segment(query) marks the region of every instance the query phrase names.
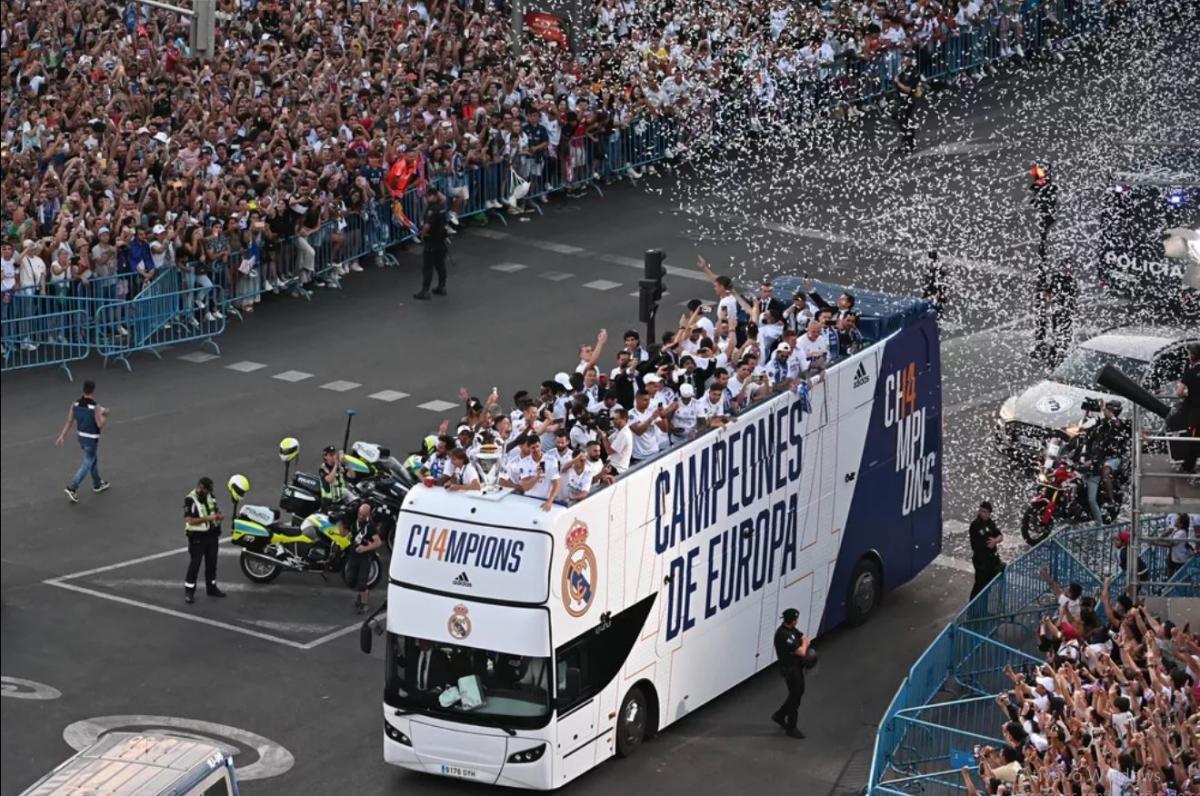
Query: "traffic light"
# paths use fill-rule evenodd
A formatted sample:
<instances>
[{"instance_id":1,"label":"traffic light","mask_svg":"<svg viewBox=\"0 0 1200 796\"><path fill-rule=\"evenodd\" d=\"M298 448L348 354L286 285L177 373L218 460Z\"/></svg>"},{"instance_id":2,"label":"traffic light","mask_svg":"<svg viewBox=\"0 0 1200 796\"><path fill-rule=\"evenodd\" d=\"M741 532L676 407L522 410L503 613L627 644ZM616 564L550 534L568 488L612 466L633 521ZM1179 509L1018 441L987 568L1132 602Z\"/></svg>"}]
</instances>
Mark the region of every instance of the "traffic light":
<instances>
[{"instance_id":1,"label":"traffic light","mask_svg":"<svg viewBox=\"0 0 1200 796\"><path fill-rule=\"evenodd\" d=\"M661 250L646 250L644 257L644 278L639 281L639 320L647 325L647 343L652 344L654 340L654 319L660 302L665 290L663 278L665 274L664 260L665 256Z\"/></svg>"}]
</instances>

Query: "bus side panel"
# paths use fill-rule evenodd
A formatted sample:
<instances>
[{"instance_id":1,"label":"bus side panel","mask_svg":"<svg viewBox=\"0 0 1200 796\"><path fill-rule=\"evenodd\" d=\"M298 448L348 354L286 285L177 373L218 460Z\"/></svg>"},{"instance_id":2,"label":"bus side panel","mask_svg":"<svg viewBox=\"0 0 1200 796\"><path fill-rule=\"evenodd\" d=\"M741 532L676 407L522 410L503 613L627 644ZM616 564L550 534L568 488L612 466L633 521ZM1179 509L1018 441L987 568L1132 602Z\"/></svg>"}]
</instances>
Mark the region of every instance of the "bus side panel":
<instances>
[{"instance_id":1,"label":"bus side panel","mask_svg":"<svg viewBox=\"0 0 1200 796\"><path fill-rule=\"evenodd\" d=\"M866 433L851 491L851 503L820 626L823 633L845 620L847 595L855 568L867 554L876 553L883 563L884 589L892 589L912 578L940 549L941 507L941 397L937 331L935 322L927 317L904 330L883 344ZM914 555L914 545L919 545L918 555Z\"/></svg>"}]
</instances>

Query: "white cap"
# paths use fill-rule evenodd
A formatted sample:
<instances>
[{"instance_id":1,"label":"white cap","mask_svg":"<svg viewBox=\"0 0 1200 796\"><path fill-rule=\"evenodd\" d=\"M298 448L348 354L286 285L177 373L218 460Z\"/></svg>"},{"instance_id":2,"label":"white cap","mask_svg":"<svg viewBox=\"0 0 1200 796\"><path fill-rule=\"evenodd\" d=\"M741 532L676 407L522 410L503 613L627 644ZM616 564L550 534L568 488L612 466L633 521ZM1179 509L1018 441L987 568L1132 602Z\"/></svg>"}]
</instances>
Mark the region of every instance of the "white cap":
<instances>
[{"instance_id":1,"label":"white cap","mask_svg":"<svg viewBox=\"0 0 1200 796\"><path fill-rule=\"evenodd\" d=\"M791 351L791 347L787 342L782 342L777 346L776 351L789 352Z\"/></svg>"},{"instance_id":2,"label":"white cap","mask_svg":"<svg viewBox=\"0 0 1200 796\"><path fill-rule=\"evenodd\" d=\"M661 383L662 381L661 377L654 373L650 373L645 376L643 380L645 384Z\"/></svg>"},{"instance_id":3,"label":"white cap","mask_svg":"<svg viewBox=\"0 0 1200 796\"><path fill-rule=\"evenodd\" d=\"M107 226L103 226L98 229L98 234L109 234L111 230Z\"/></svg>"},{"instance_id":4,"label":"white cap","mask_svg":"<svg viewBox=\"0 0 1200 796\"><path fill-rule=\"evenodd\" d=\"M169 136L165 132L159 131L153 135L153 140L157 141L160 143L165 144L169 143Z\"/></svg>"},{"instance_id":5,"label":"white cap","mask_svg":"<svg viewBox=\"0 0 1200 796\"><path fill-rule=\"evenodd\" d=\"M1044 676L1036 678L1036 683L1044 688L1048 692L1052 693L1056 690L1054 678Z\"/></svg>"},{"instance_id":6,"label":"white cap","mask_svg":"<svg viewBox=\"0 0 1200 796\"><path fill-rule=\"evenodd\" d=\"M469 433L473 433L472 429L469 425L463 424L457 428L457 434Z\"/></svg>"},{"instance_id":7,"label":"white cap","mask_svg":"<svg viewBox=\"0 0 1200 796\"><path fill-rule=\"evenodd\" d=\"M136 130L137 134L149 134L149 131L150 132L148 128L144 126L141 127Z\"/></svg>"},{"instance_id":8,"label":"white cap","mask_svg":"<svg viewBox=\"0 0 1200 796\"><path fill-rule=\"evenodd\" d=\"M680 396L686 398L692 398L695 394L694 386L690 383L685 383L680 386L679 391Z\"/></svg>"},{"instance_id":9,"label":"white cap","mask_svg":"<svg viewBox=\"0 0 1200 796\"><path fill-rule=\"evenodd\" d=\"M557 372L554 377L554 381L568 390L572 389L570 377L566 372Z\"/></svg>"},{"instance_id":10,"label":"white cap","mask_svg":"<svg viewBox=\"0 0 1200 796\"><path fill-rule=\"evenodd\" d=\"M156 224L152 229L152 234L158 235L162 234L166 231L164 226L161 224Z\"/></svg>"}]
</instances>

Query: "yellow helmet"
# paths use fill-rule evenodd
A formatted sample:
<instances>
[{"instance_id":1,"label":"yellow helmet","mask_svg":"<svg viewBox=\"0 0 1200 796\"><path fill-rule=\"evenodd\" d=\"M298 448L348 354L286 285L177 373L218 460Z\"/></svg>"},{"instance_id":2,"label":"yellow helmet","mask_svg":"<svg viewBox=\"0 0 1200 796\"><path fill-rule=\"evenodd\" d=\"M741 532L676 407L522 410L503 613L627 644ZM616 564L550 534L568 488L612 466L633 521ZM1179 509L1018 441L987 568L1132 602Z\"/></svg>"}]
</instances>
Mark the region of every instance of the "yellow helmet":
<instances>
[{"instance_id":1,"label":"yellow helmet","mask_svg":"<svg viewBox=\"0 0 1200 796\"><path fill-rule=\"evenodd\" d=\"M300 445L296 438L288 437L282 440L279 445L279 457L281 461L286 462L294 461L298 457Z\"/></svg>"},{"instance_id":2,"label":"yellow helmet","mask_svg":"<svg viewBox=\"0 0 1200 796\"><path fill-rule=\"evenodd\" d=\"M250 483L247 477L240 474L235 474L228 479L227 487L232 498L235 502L242 500L250 490Z\"/></svg>"}]
</instances>

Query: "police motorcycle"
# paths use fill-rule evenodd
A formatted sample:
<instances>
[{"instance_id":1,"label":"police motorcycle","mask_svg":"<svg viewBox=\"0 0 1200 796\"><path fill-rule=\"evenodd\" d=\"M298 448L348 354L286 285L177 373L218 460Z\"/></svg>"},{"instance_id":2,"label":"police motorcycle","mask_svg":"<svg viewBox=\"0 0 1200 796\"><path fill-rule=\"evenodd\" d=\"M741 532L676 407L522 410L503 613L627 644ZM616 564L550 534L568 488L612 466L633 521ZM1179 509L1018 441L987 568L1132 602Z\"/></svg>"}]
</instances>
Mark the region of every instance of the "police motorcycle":
<instances>
[{"instance_id":1,"label":"police motorcycle","mask_svg":"<svg viewBox=\"0 0 1200 796\"><path fill-rule=\"evenodd\" d=\"M1093 521L1087 499L1087 476L1096 463L1091 463L1082 458L1088 439L1098 424L1097 414L1103 409L1099 399L1085 399L1083 403L1084 415L1080 422L1066 428L1066 436L1052 435L1045 440L1033 496L1022 517L1020 534L1029 545L1036 545L1050 536L1057 522L1083 523ZM1097 499L1103 521L1109 524L1117 519L1123 500L1123 487L1126 479L1124 466L1114 477L1112 502L1107 499L1102 488L1098 491Z\"/></svg>"},{"instance_id":2,"label":"police motorcycle","mask_svg":"<svg viewBox=\"0 0 1200 796\"><path fill-rule=\"evenodd\" d=\"M240 504L250 490L249 480L244 475L233 475L227 485L235 508L231 542L241 548L240 565L243 574L254 583L267 584L286 571L322 574L338 572L349 587L344 566L353 537L343 528L354 521L356 509L354 501L345 501L332 507L329 513L315 512L304 518L297 526L283 521L280 511L267 506ZM372 552L367 581L368 588L373 588L382 577L383 567L378 555Z\"/></svg>"}]
</instances>

